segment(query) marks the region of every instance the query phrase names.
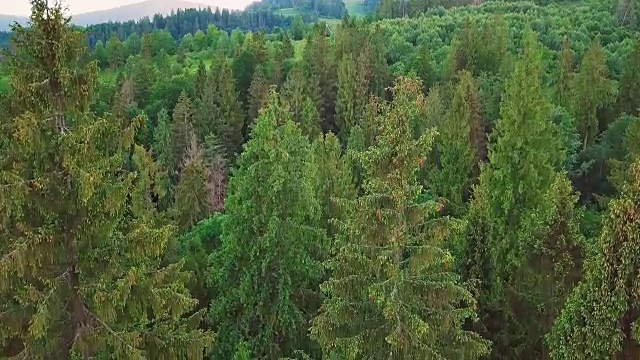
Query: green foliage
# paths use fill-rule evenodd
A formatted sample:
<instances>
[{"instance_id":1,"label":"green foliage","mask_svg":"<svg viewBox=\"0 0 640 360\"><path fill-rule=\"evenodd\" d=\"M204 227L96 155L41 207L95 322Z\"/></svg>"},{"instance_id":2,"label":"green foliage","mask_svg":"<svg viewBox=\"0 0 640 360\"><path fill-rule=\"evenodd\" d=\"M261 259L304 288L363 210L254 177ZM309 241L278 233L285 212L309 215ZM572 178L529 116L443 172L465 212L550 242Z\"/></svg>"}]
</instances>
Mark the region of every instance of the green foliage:
<instances>
[{"instance_id":1,"label":"green foliage","mask_svg":"<svg viewBox=\"0 0 640 360\"><path fill-rule=\"evenodd\" d=\"M181 269L182 263L162 264L172 228L159 222L149 196L156 170L148 153L132 142L141 118L126 125L116 119L100 119L87 111L97 77L97 63L86 63L86 50L82 45L83 34L71 28L59 4L49 9L46 1L32 0L31 28L14 27L17 52L9 59L17 114L9 120L10 145L3 150L0 162L0 230L3 240L0 244L0 343L4 356L34 359L110 356L131 359L203 359L214 338L210 333L199 328L202 312L194 312L198 300L192 299L186 287L189 275ZM126 170L130 158L135 172Z\"/></svg>"},{"instance_id":2,"label":"green foliage","mask_svg":"<svg viewBox=\"0 0 640 360\"><path fill-rule=\"evenodd\" d=\"M442 248L442 240L425 231L424 220L431 217L435 207L433 202L416 204L416 196L422 191L413 174L432 144L434 132L427 132L417 140L412 139L406 115L421 97L421 83L399 78L394 93L394 101L374 121L380 128L380 134L375 144L360 155L365 173L363 186L365 194L359 198L344 203L350 210L350 216L340 224L340 235L333 258L327 263L333 276L322 285L327 297L313 325L312 333L327 354L334 353L342 358L380 358L389 357L407 359L442 358L478 358L488 353L488 343L477 335L462 329L463 321L475 316L471 294L458 283L455 274L450 272L451 255Z\"/></svg>"},{"instance_id":3,"label":"green foliage","mask_svg":"<svg viewBox=\"0 0 640 360\"><path fill-rule=\"evenodd\" d=\"M578 121L578 127L583 143L583 150L594 143L600 125L597 116L597 111L610 104L615 98L615 89L611 80L608 78L609 72L606 66L606 61L604 51L600 43L599 39L596 39L586 53L582 61L579 73L576 75L573 86L575 98L573 110Z\"/></svg>"},{"instance_id":4,"label":"green foliage","mask_svg":"<svg viewBox=\"0 0 640 360\"><path fill-rule=\"evenodd\" d=\"M481 112L481 102L477 86L470 72L464 71L460 77L447 119L444 122L440 131L441 135L436 141L436 150L439 166L431 172L429 187L434 193L447 199L451 209L451 213L458 216L464 213L465 201L472 186L479 173L479 162L485 159L487 138L484 121Z\"/></svg>"},{"instance_id":5,"label":"green foliage","mask_svg":"<svg viewBox=\"0 0 640 360\"><path fill-rule=\"evenodd\" d=\"M277 358L291 354L308 343L306 325L316 305L318 283L323 273L321 263L327 251L326 240L320 227L321 209L317 199L316 176L308 140L292 120L291 113L280 105L276 93L272 93L267 106L261 113L251 133L251 137L239 159L238 167L230 180L222 238L222 247L211 258L211 282L216 293L215 300L211 305L210 322L226 341L215 349L214 356L228 359L235 351L235 344L245 341L250 345L255 357Z\"/></svg>"},{"instance_id":6,"label":"green foliage","mask_svg":"<svg viewBox=\"0 0 640 360\"><path fill-rule=\"evenodd\" d=\"M638 216L640 200L640 162L636 161L627 172L627 176L619 198L611 202L601 235L598 241L596 255L589 259L585 267L585 276L567 301L566 306L548 338L553 359L598 358L630 358L636 354L639 346L636 318L633 314L637 312L637 265L640 228L640 220Z\"/></svg>"},{"instance_id":7,"label":"green foliage","mask_svg":"<svg viewBox=\"0 0 640 360\"><path fill-rule=\"evenodd\" d=\"M482 322L494 343L493 354L496 359L505 356L512 358L523 356L543 357L546 351L542 341L579 273L581 237L578 226L580 213L574 209L576 198L566 176L555 169L565 160L557 129L550 119L550 108L542 86L540 47L531 31L526 34L524 53L517 63L513 76L508 80L501 110L501 118L494 132L495 143L489 152L489 164L483 167L479 183L475 190L467 219L467 280L473 284L481 307Z\"/></svg>"}]
</instances>

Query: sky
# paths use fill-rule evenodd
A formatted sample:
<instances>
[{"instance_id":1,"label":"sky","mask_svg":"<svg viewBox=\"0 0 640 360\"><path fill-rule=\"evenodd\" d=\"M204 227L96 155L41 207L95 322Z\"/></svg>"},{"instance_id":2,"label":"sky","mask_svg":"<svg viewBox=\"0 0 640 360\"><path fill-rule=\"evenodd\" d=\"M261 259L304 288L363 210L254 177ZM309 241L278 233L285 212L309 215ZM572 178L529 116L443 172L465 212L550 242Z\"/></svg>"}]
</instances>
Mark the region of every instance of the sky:
<instances>
[{"instance_id":1,"label":"sky","mask_svg":"<svg viewBox=\"0 0 640 360\"><path fill-rule=\"evenodd\" d=\"M67 6L72 14L76 14L99 10L104 10L143 1L144 0L111 0L107 1L101 0L62 0L62 3ZM29 0L0 0L0 14L17 15L26 16L30 14L30 7ZM205 5L218 6L222 8L237 9L243 9L255 0L188 0L188 1Z\"/></svg>"}]
</instances>

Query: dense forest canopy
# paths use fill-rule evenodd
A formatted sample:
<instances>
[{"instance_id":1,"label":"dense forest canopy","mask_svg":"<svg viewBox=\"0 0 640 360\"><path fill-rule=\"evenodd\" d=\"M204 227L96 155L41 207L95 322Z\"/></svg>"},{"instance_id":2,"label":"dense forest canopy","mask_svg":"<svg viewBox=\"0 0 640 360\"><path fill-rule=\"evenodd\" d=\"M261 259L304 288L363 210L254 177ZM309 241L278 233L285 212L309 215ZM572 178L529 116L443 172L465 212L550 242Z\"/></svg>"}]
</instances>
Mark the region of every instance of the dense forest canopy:
<instances>
[{"instance_id":1,"label":"dense forest canopy","mask_svg":"<svg viewBox=\"0 0 640 360\"><path fill-rule=\"evenodd\" d=\"M49 359L574 359L636 359L640 349L639 322L640 215L640 37L635 0L607 1L484 2L362 1L359 9L376 8L370 16L328 20L333 1L264 1L241 12L189 10L145 21L74 28L59 7L42 0L32 0L31 27L14 26L11 50L0 65L0 358ZM354 3L336 6L341 14Z\"/></svg>"}]
</instances>

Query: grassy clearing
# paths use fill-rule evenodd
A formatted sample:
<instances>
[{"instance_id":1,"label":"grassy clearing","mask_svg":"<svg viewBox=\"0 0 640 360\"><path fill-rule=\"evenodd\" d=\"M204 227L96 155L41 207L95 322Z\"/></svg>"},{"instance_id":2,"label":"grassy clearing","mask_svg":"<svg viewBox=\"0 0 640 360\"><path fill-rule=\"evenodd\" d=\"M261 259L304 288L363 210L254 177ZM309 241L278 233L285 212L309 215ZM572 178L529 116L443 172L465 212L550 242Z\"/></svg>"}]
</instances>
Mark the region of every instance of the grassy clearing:
<instances>
[{"instance_id":1,"label":"grassy clearing","mask_svg":"<svg viewBox=\"0 0 640 360\"><path fill-rule=\"evenodd\" d=\"M282 8L284 9L280 9L277 11L280 15L287 16L295 16L300 14L299 10L294 8Z\"/></svg>"}]
</instances>

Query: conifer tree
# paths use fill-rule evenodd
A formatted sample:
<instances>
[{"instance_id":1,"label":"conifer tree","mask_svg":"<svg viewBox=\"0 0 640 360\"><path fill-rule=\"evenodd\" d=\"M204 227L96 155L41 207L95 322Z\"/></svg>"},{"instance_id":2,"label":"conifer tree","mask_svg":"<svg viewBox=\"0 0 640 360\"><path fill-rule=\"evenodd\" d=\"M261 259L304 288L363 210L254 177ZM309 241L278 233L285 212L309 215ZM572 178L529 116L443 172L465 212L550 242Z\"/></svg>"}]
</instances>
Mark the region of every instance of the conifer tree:
<instances>
[{"instance_id":1,"label":"conifer tree","mask_svg":"<svg viewBox=\"0 0 640 360\"><path fill-rule=\"evenodd\" d=\"M190 141L181 166L180 180L177 184L175 192L174 216L180 229L183 230L188 230L201 220L207 217L213 211L208 198L207 179L208 181L207 167L204 160L204 156L202 147L199 143L195 134L191 132Z\"/></svg>"},{"instance_id":2,"label":"conifer tree","mask_svg":"<svg viewBox=\"0 0 640 360\"><path fill-rule=\"evenodd\" d=\"M571 101L573 77L575 76L574 71L574 63L573 54L570 42L566 36L563 41L558 61L558 77L556 85L556 97L560 105L570 109Z\"/></svg>"},{"instance_id":3,"label":"conifer tree","mask_svg":"<svg viewBox=\"0 0 640 360\"><path fill-rule=\"evenodd\" d=\"M347 162L345 157L341 156L342 150L341 145L336 136L331 133L325 135L316 137L312 145L313 153L318 170L318 184L320 204L323 208L322 217L322 223L330 238L334 237L336 233L336 229L333 223L335 218L341 221L346 220L345 213L346 209L340 210L337 202L343 200L355 200L355 190L352 171Z\"/></svg>"},{"instance_id":4,"label":"conifer tree","mask_svg":"<svg viewBox=\"0 0 640 360\"><path fill-rule=\"evenodd\" d=\"M311 140L315 139L322 133L321 124L321 120L316 107L314 103L308 96L304 102L304 106L302 110L302 114L299 125L302 130L303 134L307 136Z\"/></svg>"},{"instance_id":5,"label":"conifer tree","mask_svg":"<svg viewBox=\"0 0 640 360\"><path fill-rule=\"evenodd\" d=\"M122 43L119 37L114 33L106 43L106 48L109 64L112 69L116 69L123 65L125 60L124 55L124 48Z\"/></svg>"},{"instance_id":6,"label":"conifer tree","mask_svg":"<svg viewBox=\"0 0 640 360\"><path fill-rule=\"evenodd\" d=\"M599 359L634 359L640 350L640 340L637 333L637 318L640 289L637 274L639 269L640 247L640 161L636 160L626 174L626 180L619 197L610 203L607 216L597 245L597 254L585 264L585 276L570 296L548 338L552 359L576 359L580 358Z\"/></svg>"},{"instance_id":7,"label":"conifer tree","mask_svg":"<svg viewBox=\"0 0 640 360\"><path fill-rule=\"evenodd\" d=\"M234 353L237 345L245 341L249 344L255 358L277 358L293 355L294 351L306 347L308 315L315 312L313 301L318 295L318 285L323 273L321 263L326 253L326 239L320 227L321 210L317 197L315 166L309 147L309 142L292 119L291 113L279 103L277 94L273 92L253 128L250 139L239 158L237 168L230 180L223 225L222 248L214 254L211 263L211 283L217 294L210 310L210 322L219 332L220 346L215 349L214 356L225 358Z\"/></svg>"},{"instance_id":8,"label":"conifer tree","mask_svg":"<svg viewBox=\"0 0 640 360\"><path fill-rule=\"evenodd\" d=\"M161 210L165 210L173 200L173 191L174 185L177 181L178 171L178 166L173 155L173 142L172 125L167 111L163 108L158 114L157 119L157 125L153 133L153 141L151 147L151 151L158 163L164 175L162 179L163 188L166 193L163 200L160 205Z\"/></svg>"},{"instance_id":9,"label":"conifer tree","mask_svg":"<svg viewBox=\"0 0 640 360\"><path fill-rule=\"evenodd\" d=\"M358 123L359 118L364 112L365 102L367 98L368 82L365 74L360 74L358 70L358 64L353 58L351 54L347 54L340 62L338 68L338 91L336 103L336 110L337 124L341 137L345 142L349 135L349 129Z\"/></svg>"},{"instance_id":10,"label":"conifer tree","mask_svg":"<svg viewBox=\"0 0 640 360\"><path fill-rule=\"evenodd\" d=\"M195 94L196 98L198 99L203 97L205 92L205 88L207 84L208 78L207 70L205 65L203 61L200 61L195 77L195 82L194 86Z\"/></svg>"},{"instance_id":11,"label":"conifer tree","mask_svg":"<svg viewBox=\"0 0 640 360\"><path fill-rule=\"evenodd\" d=\"M615 90L612 82L609 78L609 72L606 63L605 54L598 38L596 38L586 53L582 61L579 73L575 77L573 86L574 92L574 106L573 110L578 122L578 127L583 143L583 150L595 142L595 138L599 132L599 124L597 115L597 111L605 106L610 104L615 98Z\"/></svg>"},{"instance_id":12,"label":"conifer tree","mask_svg":"<svg viewBox=\"0 0 640 360\"><path fill-rule=\"evenodd\" d=\"M269 89L269 84L263 67L259 65L254 72L254 76L249 89L248 102L248 108L247 112L248 114L247 123L245 126L245 133L247 137L255 120L258 116L260 111L268 99Z\"/></svg>"},{"instance_id":13,"label":"conifer tree","mask_svg":"<svg viewBox=\"0 0 640 360\"><path fill-rule=\"evenodd\" d=\"M483 168L469 211L468 224L466 280L474 284L484 323L494 344L495 356L545 358L547 350L543 344L543 338L550 328L555 316L576 279L572 270L579 269L581 237L578 229L579 213L574 209L576 200L566 175L556 171L564 158L557 129L550 119L550 107L542 86L540 50L533 32L529 30L525 36L525 48L512 76L508 81L501 109L501 118L495 130L496 143L489 153L489 164Z\"/></svg>"},{"instance_id":14,"label":"conifer tree","mask_svg":"<svg viewBox=\"0 0 640 360\"><path fill-rule=\"evenodd\" d=\"M464 211L464 204L472 185L479 174L479 163L485 159L487 138L484 121L481 112L481 101L476 84L470 72L464 71L459 76L459 80L447 119L444 123L440 131L441 136L436 140L436 151L439 162L438 166L431 174L430 188L439 196L444 197L449 203L452 215L462 215Z\"/></svg>"},{"instance_id":15,"label":"conifer tree","mask_svg":"<svg viewBox=\"0 0 640 360\"><path fill-rule=\"evenodd\" d=\"M287 106L292 113L294 121L298 123L301 123L306 98L309 97L308 86L303 69L299 65L293 67L287 76L287 79L284 84L281 96L281 101L283 105Z\"/></svg>"},{"instance_id":16,"label":"conifer tree","mask_svg":"<svg viewBox=\"0 0 640 360\"><path fill-rule=\"evenodd\" d=\"M336 92L337 74L335 71L335 61L332 55L332 49L325 26L316 23L315 29L307 35L307 41L303 55L303 62L306 68L307 77L309 81L309 88L312 92L311 96L316 104L319 113L324 122L323 129L330 129L335 127L335 112Z\"/></svg>"},{"instance_id":17,"label":"conifer tree","mask_svg":"<svg viewBox=\"0 0 640 360\"><path fill-rule=\"evenodd\" d=\"M87 63L82 33L73 29L59 4L49 8L46 0L32 0L31 26L27 29L17 25L13 28L16 51L9 59L14 102L20 114L9 121L8 127L10 142L0 158L0 278L0 348L10 357L29 359L113 358L132 359L204 359L204 351L212 344L212 335L199 329L201 312L192 313L198 301L192 300L185 285L189 275L181 270L181 264L161 265L172 229L156 222L146 196L154 170L137 161L137 173L126 171L125 160L144 151L132 142L138 120L125 127L114 119L100 119L87 111L97 79L97 63Z\"/></svg>"},{"instance_id":18,"label":"conifer tree","mask_svg":"<svg viewBox=\"0 0 640 360\"><path fill-rule=\"evenodd\" d=\"M216 129L221 129L216 135L224 144L227 151L227 160L232 161L241 150L243 142L243 136L242 132L245 118L242 105L239 99L239 94L235 84L233 71L230 61L225 61L221 67L217 82L218 86L218 120L221 125L216 125Z\"/></svg>"},{"instance_id":19,"label":"conifer tree","mask_svg":"<svg viewBox=\"0 0 640 360\"><path fill-rule=\"evenodd\" d=\"M148 60L152 59L154 55L154 51L153 46L151 35L150 33L145 33L142 38L142 53L144 57Z\"/></svg>"},{"instance_id":20,"label":"conifer tree","mask_svg":"<svg viewBox=\"0 0 640 360\"><path fill-rule=\"evenodd\" d=\"M430 130L414 142L405 115L423 96L421 82L400 78L396 84L393 101L374 122L381 128L377 143L361 154L365 175L363 197L344 203L351 208L349 218L340 225L340 235L334 257L328 264L333 274L322 286L327 296L319 316L314 319L312 333L321 345L325 353L348 359L372 359L376 358L415 359L446 358L465 359L478 358L488 353L488 343L476 334L462 329L463 322L475 316L474 303L471 294L460 285L451 269L451 256L434 237L424 231L424 222L435 210L434 202L416 203L417 197L422 190L415 176L415 171L432 145L434 132Z\"/></svg>"},{"instance_id":21,"label":"conifer tree","mask_svg":"<svg viewBox=\"0 0 640 360\"><path fill-rule=\"evenodd\" d=\"M185 92L182 92L173 111L173 121L171 129L172 137L172 151L174 164L181 164L189 147L191 134L195 131L193 121L193 107L190 99Z\"/></svg>"},{"instance_id":22,"label":"conifer tree","mask_svg":"<svg viewBox=\"0 0 640 360\"><path fill-rule=\"evenodd\" d=\"M625 57L623 72L620 82L620 87L618 101L618 112L634 116L640 115L640 38L636 38L633 43L632 51Z\"/></svg>"},{"instance_id":23,"label":"conifer tree","mask_svg":"<svg viewBox=\"0 0 640 360\"><path fill-rule=\"evenodd\" d=\"M465 19L465 26L456 37L451 46L450 60L450 77L453 78L459 74L461 70L466 70L474 74L476 73L475 64L477 56L476 29L470 18Z\"/></svg>"}]
</instances>

